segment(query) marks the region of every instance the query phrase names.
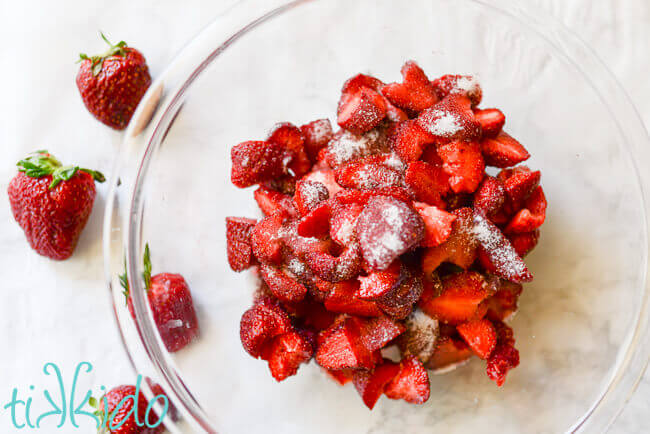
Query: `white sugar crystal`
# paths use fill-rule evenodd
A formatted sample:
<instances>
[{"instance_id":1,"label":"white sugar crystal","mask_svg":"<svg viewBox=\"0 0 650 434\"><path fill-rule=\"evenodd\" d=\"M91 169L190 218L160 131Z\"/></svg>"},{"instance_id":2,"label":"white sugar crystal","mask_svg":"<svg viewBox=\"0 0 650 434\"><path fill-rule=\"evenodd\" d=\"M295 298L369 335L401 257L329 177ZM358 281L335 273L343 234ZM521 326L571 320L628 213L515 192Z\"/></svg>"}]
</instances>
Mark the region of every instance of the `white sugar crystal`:
<instances>
[{"instance_id":1,"label":"white sugar crystal","mask_svg":"<svg viewBox=\"0 0 650 434\"><path fill-rule=\"evenodd\" d=\"M456 115L446 111L438 110L434 110L431 115L433 120L428 127L429 132L437 136L448 137L453 135L461 130L462 128L460 121Z\"/></svg>"},{"instance_id":2,"label":"white sugar crystal","mask_svg":"<svg viewBox=\"0 0 650 434\"><path fill-rule=\"evenodd\" d=\"M489 254L491 260L496 268L501 271L507 276L516 276L525 272L525 264L519 257L510 243L504 242L502 236L496 231L492 229L486 219L478 213L474 218L474 225L472 231L477 240Z\"/></svg>"},{"instance_id":3,"label":"white sugar crystal","mask_svg":"<svg viewBox=\"0 0 650 434\"><path fill-rule=\"evenodd\" d=\"M456 86L455 86L458 90L466 92L470 94L476 92L479 86L478 81L475 76L463 76L457 79Z\"/></svg>"}]
</instances>

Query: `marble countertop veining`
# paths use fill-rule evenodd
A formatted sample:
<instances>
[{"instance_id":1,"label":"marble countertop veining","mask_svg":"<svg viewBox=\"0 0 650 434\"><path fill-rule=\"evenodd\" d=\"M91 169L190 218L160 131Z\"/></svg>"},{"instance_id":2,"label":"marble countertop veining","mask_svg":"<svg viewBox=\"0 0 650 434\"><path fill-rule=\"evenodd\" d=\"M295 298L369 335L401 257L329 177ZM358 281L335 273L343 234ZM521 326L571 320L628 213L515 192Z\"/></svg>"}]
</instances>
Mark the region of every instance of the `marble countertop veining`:
<instances>
[{"instance_id":1,"label":"marble countertop veining","mask_svg":"<svg viewBox=\"0 0 650 434\"><path fill-rule=\"evenodd\" d=\"M96 30L101 29L114 39L123 38L145 53L153 77L162 70L176 52L224 6L225 1L118 0L106 1L65 0L58 2L35 0L12 2L0 1L0 96L0 191L4 191L15 170L14 162L33 149L50 148L61 158L109 173L121 135L93 120L80 101L74 83L78 50L98 51L103 47ZM116 331L104 282L101 233L106 186L100 186L94 210L75 254L70 260L58 263L39 257L30 250L21 231L14 222L6 199L0 199L0 329L4 330L0 336L0 401L5 402L14 387L26 389L42 379L43 363L55 361L67 372L71 372L80 360L91 360L95 369L81 381L85 385L131 383L134 377ZM548 10L590 44L619 79L636 105L646 125L650 127L650 86L647 80L647 48L650 44L650 3L646 0L571 0L529 0ZM611 429L613 433L644 433L650 428L650 373L647 373L633 397ZM2 419L2 433L10 428Z\"/></svg>"}]
</instances>

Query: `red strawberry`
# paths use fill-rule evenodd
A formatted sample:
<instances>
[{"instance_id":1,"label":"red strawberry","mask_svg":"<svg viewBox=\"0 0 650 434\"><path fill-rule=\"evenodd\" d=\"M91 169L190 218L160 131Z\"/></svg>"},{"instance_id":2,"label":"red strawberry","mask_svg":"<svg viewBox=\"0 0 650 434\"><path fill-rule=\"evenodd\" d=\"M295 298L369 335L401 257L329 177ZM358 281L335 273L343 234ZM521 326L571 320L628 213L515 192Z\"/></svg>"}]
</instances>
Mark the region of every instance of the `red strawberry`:
<instances>
[{"instance_id":1,"label":"red strawberry","mask_svg":"<svg viewBox=\"0 0 650 434\"><path fill-rule=\"evenodd\" d=\"M295 277L291 277L283 270L268 265L262 264L260 267L260 272L261 276L267 284L272 293L281 301L295 302L303 299L307 292L307 288L296 280Z\"/></svg>"},{"instance_id":2,"label":"red strawberry","mask_svg":"<svg viewBox=\"0 0 650 434\"><path fill-rule=\"evenodd\" d=\"M501 131L505 123L505 115L498 109L494 108L482 109L474 109L474 115L476 119L481 125L484 138L495 138Z\"/></svg>"},{"instance_id":3,"label":"red strawberry","mask_svg":"<svg viewBox=\"0 0 650 434\"><path fill-rule=\"evenodd\" d=\"M449 176L449 183L452 190L456 193L473 193L478 187L484 175L485 164L477 143L473 142L459 141L454 141L441 145L438 149L438 153L443 161L443 169Z\"/></svg>"},{"instance_id":4,"label":"red strawberry","mask_svg":"<svg viewBox=\"0 0 650 434\"><path fill-rule=\"evenodd\" d=\"M411 114L415 114L433 105L439 101L432 85L425 73L414 61L407 61L402 67L401 72L403 79L403 83L393 83L383 86L381 89L382 94L394 105L405 110Z\"/></svg>"},{"instance_id":5,"label":"red strawberry","mask_svg":"<svg viewBox=\"0 0 650 434\"><path fill-rule=\"evenodd\" d=\"M227 249L228 261L230 266L234 271L239 272L247 269L254 264L255 260L252 253L251 233L257 221L252 219L236 217L226 217L226 229Z\"/></svg>"},{"instance_id":6,"label":"red strawberry","mask_svg":"<svg viewBox=\"0 0 650 434\"><path fill-rule=\"evenodd\" d=\"M432 84L439 99L442 99L451 94L466 96L471 102L473 107L477 106L481 101L482 97L482 90L478 82L475 77L467 75L445 75L434 80Z\"/></svg>"},{"instance_id":7,"label":"red strawberry","mask_svg":"<svg viewBox=\"0 0 650 434\"><path fill-rule=\"evenodd\" d=\"M363 134L377 126L386 115L387 107L384 98L377 92L367 87L362 87L350 95L344 94L339 105L338 118L337 119L339 126L355 134Z\"/></svg>"},{"instance_id":8,"label":"red strawberry","mask_svg":"<svg viewBox=\"0 0 650 434\"><path fill-rule=\"evenodd\" d=\"M530 232L515 234L508 234L508 238L513 246L518 255L523 258L531 251L534 249L538 242L540 235L539 229Z\"/></svg>"},{"instance_id":9,"label":"red strawberry","mask_svg":"<svg viewBox=\"0 0 650 434\"><path fill-rule=\"evenodd\" d=\"M300 364L308 362L311 358L313 353L312 345L300 333L294 332L288 332L274 338L264 349L264 357L268 362L269 368L274 379L279 382L287 378L296 374Z\"/></svg>"},{"instance_id":10,"label":"red strawberry","mask_svg":"<svg viewBox=\"0 0 650 434\"><path fill-rule=\"evenodd\" d=\"M278 305L267 299L262 299L262 301L256 304L245 312L242 316L240 324L240 337L243 347L249 354L255 358L259 357L265 345L275 337L292 331L292 327L287 313Z\"/></svg>"},{"instance_id":11,"label":"red strawberry","mask_svg":"<svg viewBox=\"0 0 650 434\"><path fill-rule=\"evenodd\" d=\"M302 237L320 237L329 233L329 220L330 222L332 204L328 201L324 201L319 204L313 209L304 215L300 220L297 226L297 233Z\"/></svg>"},{"instance_id":12,"label":"red strawberry","mask_svg":"<svg viewBox=\"0 0 650 434\"><path fill-rule=\"evenodd\" d=\"M46 151L38 151L17 163L19 172L10 182L7 190L13 216L23 230L31 247L39 254L57 260L63 260L71 257L91 212L96 194L95 181L104 182L104 176L99 172L74 166L64 166L53 156Z\"/></svg>"},{"instance_id":13,"label":"red strawberry","mask_svg":"<svg viewBox=\"0 0 650 434\"><path fill-rule=\"evenodd\" d=\"M385 387L400 371L400 365L392 362L390 360L384 359L382 363L380 364L372 371L359 370L353 371L353 383L357 391L362 398L365 405L372 410L374 406L383 393Z\"/></svg>"},{"instance_id":14,"label":"red strawberry","mask_svg":"<svg viewBox=\"0 0 650 434\"><path fill-rule=\"evenodd\" d=\"M406 267L402 267L402 275L398 284L393 286L390 291L378 298L376 302L382 311L393 318L398 319L405 319L412 311L414 305L421 296L423 289L422 279L414 271Z\"/></svg>"},{"instance_id":15,"label":"red strawberry","mask_svg":"<svg viewBox=\"0 0 650 434\"><path fill-rule=\"evenodd\" d=\"M231 158L232 162L231 173L231 181L236 187L243 188L279 177L287 173L287 169L286 164L291 161L291 157L282 146L275 143L270 143L263 141L247 141L234 146L231 150Z\"/></svg>"},{"instance_id":16,"label":"red strawberry","mask_svg":"<svg viewBox=\"0 0 650 434\"><path fill-rule=\"evenodd\" d=\"M375 128L363 134L356 134L343 129L335 133L326 150L326 162L332 168L336 168L340 165L357 159L387 151L386 135L383 128Z\"/></svg>"},{"instance_id":17,"label":"red strawberry","mask_svg":"<svg viewBox=\"0 0 650 434\"><path fill-rule=\"evenodd\" d=\"M401 361L399 373L395 376L391 382L386 385L384 392L387 397L391 399L402 399L409 403L416 404L421 404L427 401L430 395L430 387L428 374L422 363L415 356L407 356Z\"/></svg>"},{"instance_id":18,"label":"red strawberry","mask_svg":"<svg viewBox=\"0 0 650 434\"><path fill-rule=\"evenodd\" d=\"M254 197L261 211L267 216L268 216L277 212L281 212L287 215L293 217L297 215L297 211L292 201L291 196L269 188L265 186L260 186L254 193Z\"/></svg>"},{"instance_id":19,"label":"red strawberry","mask_svg":"<svg viewBox=\"0 0 650 434\"><path fill-rule=\"evenodd\" d=\"M356 244L352 244L345 248L339 256L333 256L331 253L311 251L306 253L305 260L313 273L322 279L331 282L338 282L351 279L357 276L361 268L361 259L359 246Z\"/></svg>"},{"instance_id":20,"label":"red strawberry","mask_svg":"<svg viewBox=\"0 0 650 434\"><path fill-rule=\"evenodd\" d=\"M355 319L351 317L343 317L326 330L322 331L319 335L318 340L318 348L315 357L317 363L326 369L337 370L351 368L359 368L372 369L375 364L375 357L359 342L358 327L353 327L352 324Z\"/></svg>"},{"instance_id":21,"label":"red strawberry","mask_svg":"<svg viewBox=\"0 0 650 434\"><path fill-rule=\"evenodd\" d=\"M426 364L427 368L432 370L437 373L443 373L448 371L465 362L472 356L472 352L469 348L463 341L447 336L443 336L436 341L434 352Z\"/></svg>"},{"instance_id":22,"label":"red strawberry","mask_svg":"<svg viewBox=\"0 0 650 434\"><path fill-rule=\"evenodd\" d=\"M418 124L416 120L407 120L398 123L393 126L389 132L389 143L391 147L403 161L407 162L416 161L422 154L425 148L435 142L435 137L429 133Z\"/></svg>"},{"instance_id":23,"label":"red strawberry","mask_svg":"<svg viewBox=\"0 0 650 434\"><path fill-rule=\"evenodd\" d=\"M460 208L452 212L456 217L452 224L452 230L450 235L444 243L438 246L426 249L422 256L422 267L425 277L431 276L442 262L450 262L463 268L467 268L473 263L476 258L476 251L477 243L473 231L473 211L469 208Z\"/></svg>"},{"instance_id":24,"label":"red strawberry","mask_svg":"<svg viewBox=\"0 0 650 434\"><path fill-rule=\"evenodd\" d=\"M76 83L85 106L94 117L109 127L120 130L126 128L138 104L151 84L151 79L145 59L139 51L129 46L123 40L113 46L102 33L102 38L110 47L104 54L90 57L84 54L80 54L81 65L76 78Z\"/></svg>"},{"instance_id":25,"label":"red strawberry","mask_svg":"<svg viewBox=\"0 0 650 434\"><path fill-rule=\"evenodd\" d=\"M312 165L304 147L304 139L301 130L291 123L286 122L275 125L269 134L267 139L267 143L277 144L287 151L288 154L291 155L291 160L288 166L288 170L293 177L300 177L309 171Z\"/></svg>"},{"instance_id":26,"label":"red strawberry","mask_svg":"<svg viewBox=\"0 0 650 434\"><path fill-rule=\"evenodd\" d=\"M414 206L424 221L425 231L424 239L420 245L424 247L432 247L440 245L448 239L452 231L452 224L457 217L453 214L449 213L434 206L428 206L425 204L419 203L415 203Z\"/></svg>"},{"instance_id":27,"label":"red strawberry","mask_svg":"<svg viewBox=\"0 0 650 434\"><path fill-rule=\"evenodd\" d=\"M483 359L487 359L496 346L497 338L495 330L491 322L485 319L481 319L464 323L458 326L457 329L460 335L467 343L477 356Z\"/></svg>"},{"instance_id":28,"label":"red strawberry","mask_svg":"<svg viewBox=\"0 0 650 434\"><path fill-rule=\"evenodd\" d=\"M504 321L511 317L517 310L518 299L522 291L522 285L504 280L499 279L496 292L487 299L488 310L487 315L490 320L497 321Z\"/></svg>"},{"instance_id":29,"label":"red strawberry","mask_svg":"<svg viewBox=\"0 0 650 434\"><path fill-rule=\"evenodd\" d=\"M343 190L336 194L334 198L337 203L344 206L354 204L367 205L370 200L377 197L386 197L393 198L401 202L410 203L412 200L412 196L405 188L399 187L388 187L384 188L379 188L371 190L361 190L349 189Z\"/></svg>"},{"instance_id":30,"label":"red strawberry","mask_svg":"<svg viewBox=\"0 0 650 434\"><path fill-rule=\"evenodd\" d=\"M322 368L325 373L329 375L332 379L342 386L346 384L351 381L352 381L354 373L359 372L365 372L363 371L359 371L346 369L338 370L331 370L324 368Z\"/></svg>"},{"instance_id":31,"label":"red strawberry","mask_svg":"<svg viewBox=\"0 0 650 434\"><path fill-rule=\"evenodd\" d=\"M489 378L496 382L496 384L500 387L504 384L506 376L509 370L519 366L519 351L510 345L498 344L487 362L487 374Z\"/></svg>"},{"instance_id":32,"label":"red strawberry","mask_svg":"<svg viewBox=\"0 0 650 434\"><path fill-rule=\"evenodd\" d=\"M343 246L348 246L358 241L356 237L355 230L357 219L363 209L363 205L354 203L350 204L335 206L332 211L332 217L330 221L330 236L334 241Z\"/></svg>"},{"instance_id":33,"label":"red strawberry","mask_svg":"<svg viewBox=\"0 0 650 434\"><path fill-rule=\"evenodd\" d=\"M525 202L525 208L521 209L513 218L508 225L505 230L506 233L527 233L535 230L543 224L545 219L547 203L542 187L538 186L531 194Z\"/></svg>"},{"instance_id":34,"label":"red strawberry","mask_svg":"<svg viewBox=\"0 0 650 434\"><path fill-rule=\"evenodd\" d=\"M337 193L343 189L336 183L333 169L324 169L322 170L315 170L303 177L303 181L310 181L317 182L325 186L328 191L329 197L333 197Z\"/></svg>"},{"instance_id":35,"label":"red strawberry","mask_svg":"<svg viewBox=\"0 0 650 434\"><path fill-rule=\"evenodd\" d=\"M506 202L505 207L510 215L515 213L525 206L525 202L538 185L542 174L538 171L531 171L527 166L519 166L514 168L502 170L496 177L503 182L506 193Z\"/></svg>"},{"instance_id":36,"label":"red strawberry","mask_svg":"<svg viewBox=\"0 0 650 434\"><path fill-rule=\"evenodd\" d=\"M405 330L404 326L384 316L379 317L363 319L354 318L350 321L350 325L355 331L358 336L358 341L362 344L364 348L371 352L381 349L389 342L401 334Z\"/></svg>"},{"instance_id":37,"label":"red strawberry","mask_svg":"<svg viewBox=\"0 0 650 434\"><path fill-rule=\"evenodd\" d=\"M409 162L405 175L405 183L413 192L417 200L443 209L446 205L442 197L446 195L450 192L449 175L442 169L442 162L439 166L420 161Z\"/></svg>"},{"instance_id":38,"label":"red strawberry","mask_svg":"<svg viewBox=\"0 0 650 434\"><path fill-rule=\"evenodd\" d=\"M475 193L473 201L474 211L481 213L488 218L491 218L495 213L501 209L505 201L505 189L502 182L497 178L490 176L486 176L476 192Z\"/></svg>"},{"instance_id":39,"label":"red strawberry","mask_svg":"<svg viewBox=\"0 0 650 434\"><path fill-rule=\"evenodd\" d=\"M341 93L345 95L353 94L362 88L366 87L376 91L379 91L384 84L381 80L371 76L363 74L357 74L349 79L345 82L342 88Z\"/></svg>"},{"instance_id":40,"label":"red strawberry","mask_svg":"<svg viewBox=\"0 0 650 434\"><path fill-rule=\"evenodd\" d=\"M431 357L434 352L439 333L439 325L437 320L431 317L419 309L416 309L406 318L405 323L406 330L399 336L398 342L401 352L404 356L412 355L416 357L423 363L427 362Z\"/></svg>"},{"instance_id":41,"label":"red strawberry","mask_svg":"<svg viewBox=\"0 0 650 434\"><path fill-rule=\"evenodd\" d=\"M427 285L419 301L419 307L426 313L442 322L452 324L459 324L475 318L479 305L489 294L485 284L484 278L478 273L470 271L463 271L465 272L456 273L449 275L442 280L442 293L437 296L432 286Z\"/></svg>"},{"instance_id":42,"label":"red strawberry","mask_svg":"<svg viewBox=\"0 0 650 434\"><path fill-rule=\"evenodd\" d=\"M303 180L299 180L296 184L296 191L293 199L300 214L304 216L317 207L322 202L329 198L329 192L325 185L317 181Z\"/></svg>"},{"instance_id":43,"label":"red strawberry","mask_svg":"<svg viewBox=\"0 0 650 434\"><path fill-rule=\"evenodd\" d=\"M361 189L371 189L392 187L401 185L401 176L397 171L382 164L376 163L370 163L362 160L339 167L335 172L335 177L338 184L344 188Z\"/></svg>"},{"instance_id":44,"label":"red strawberry","mask_svg":"<svg viewBox=\"0 0 650 434\"><path fill-rule=\"evenodd\" d=\"M316 162L319 151L327 146L333 135L332 127L329 119L319 119L306 124L302 125L300 129L304 138L304 149L312 163Z\"/></svg>"},{"instance_id":45,"label":"red strawberry","mask_svg":"<svg viewBox=\"0 0 650 434\"><path fill-rule=\"evenodd\" d=\"M476 140L480 138L481 134L481 125L475 118L470 106L470 100L463 96L458 94L452 94L433 106L421 112L417 118L417 122L422 128L435 137L437 141L444 142L451 140Z\"/></svg>"},{"instance_id":46,"label":"red strawberry","mask_svg":"<svg viewBox=\"0 0 650 434\"><path fill-rule=\"evenodd\" d=\"M263 263L277 264L281 262L282 258L282 240L280 237L280 231L283 225L285 218L284 213L280 212L267 216L256 224L252 231L251 238L251 242L253 253L256 259Z\"/></svg>"},{"instance_id":47,"label":"red strawberry","mask_svg":"<svg viewBox=\"0 0 650 434\"><path fill-rule=\"evenodd\" d=\"M356 229L364 259L373 268L379 270L385 269L399 256L419 244L424 235L424 224L419 214L405 203L394 198L378 196L371 199L359 216Z\"/></svg>"},{"instance_id":48,"label":"red strawberry","mask_svg":"<svg viewBox=\"0 0 650 434\"><path fill-rule=\"evenodd\" d=\"M375 271L371 273L366 277L359 276L360 286L355 295L360 298L370 300L374 300L383 296L390 292L394 286L398 284L403 276L401 272L401 262L397 259L386 269L382 271Z\"/></svg>"},{"instance_id":49,"label":"red strawberry","mask_svg":"<svg viewBox=\"0 0 650 434\"><path fill-rule=\"evenodd\" d=\"M332 312L345 313L362 316L374 317L382 314L381 311L374 302L365 300L357 297L356 294L359 289L359 282L354 280L350 280L327 285L328 293L324 303L326 309Z\"/></svg>"},{"instance_id":50,"label":"red strawberry","mask_svg":"<svg viewBox=\"0 0 650 434\"><path fill-rule=\"evenodd\" d=\"M474 225L475 223L474 233L479 244L478 253L478 260L485 270L498 276L516 283L526 282L531 281L533 277L523 260L519 256L509 241L494 224L479 214L474 214Z\"/></svg>"},{"instance_id":51,"label":"red strawberry","mask_svg":"<svg viewBox=\"0 0 650 434\"><path fill-rule=\"evenodd\" d=\"M98 409L95 413L100 419L100 427L103 427L102 432L107 432L113 434L155 434L162 433L165 429L157 415L150 415L147 410L149 403L145 396L138 387L131 385L121 385L111 389L97 402L91 397L89 405L94 406ZM135 401L137 395L137 404Z\"/></svg>"},{"instance_id":52,"label":"red strawberry","mask_svg":"<svg viewBox=\"0 0 650 434\"><path fill-rule=\"evenodd\" d=\"M520 143L502 130L496 137L492 138L488 136L481 141L480 146L487 165L501 168L510 167L528 159L530 155L528 152Z\"/></svg>"}]
</instances>

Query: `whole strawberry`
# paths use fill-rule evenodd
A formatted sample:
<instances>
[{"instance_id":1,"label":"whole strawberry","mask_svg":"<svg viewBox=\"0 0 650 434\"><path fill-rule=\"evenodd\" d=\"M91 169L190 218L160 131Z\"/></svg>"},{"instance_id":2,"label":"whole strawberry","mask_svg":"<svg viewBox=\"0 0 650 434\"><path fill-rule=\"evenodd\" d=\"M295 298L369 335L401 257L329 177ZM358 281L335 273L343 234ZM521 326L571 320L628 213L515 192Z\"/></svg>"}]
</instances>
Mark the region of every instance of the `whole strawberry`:
<instances>
[{"instance_id":1,"label":"whole strawberry","mask_svg":"<svg viewBox=\"0 0 650 434\"><path fill-rule=\"evenodd\" d=\"M144 269L143 276L149 302L155 321L162 339L168 351L175 352L185 347L199 336L198 323L189 286L181 274L163 273L151 276L152 268L148 243L145 248L144 259ZM134 313L129 283L125 273L120 278L131 314L134 318Z\"/></svg>"},{"instance_id":2,"label":"whole strawberry","mask_svg":"<svg viewBox=\"0 0 650 434\"><path fill-rule=\"evenodd\" d=\"M103 54L90 57L85 54L80 54L81 65L76 78L76 83L86 108L100 121L112 128L120 130L126 128L137 106L151 83L151 79L145 59L142 54L122 41L114 45L109 42L105 36L101 34L102 39L111 47Z\"/></svg>"},{"instance_id":3,"label":"whole strawberry","mask_svg":"<svg viewBox=\"0 0 650 434\"><path fill-rule=\"evenodd\" d=\"M37 151L17 163L19 172L11 181L8 187L8 194L13 216L23 230L30 245L37 253L55 260L64 260L72 255L80 235L90 215L96 194L95 181L103 182L106 178L99 172L74 166L64 166L53 156L46 151Z\"/></svg>"},{"instance_id":4,"label":"whole strawberry","mask_svg":"<svg viewBox=\"0 0 650 434\"><path fill-rule=\"evenodd\" d=\"M137 417L135 406L135 395L137 391L136 387L132 385L122 385L113 388L104 395L98 402L92 398L90 400L90 405L98 409L95 414L100 420L101 426L98 432L104 433L121 434L156 434L161 433L164 429L164 425L158 424L158 417L154 414L149 414L148 425L146 421L148 402L145 396L141 392L138 394L137 411ZM161 405L164 405L162 401L158 400Z\"/></svg>"}]
</instances>

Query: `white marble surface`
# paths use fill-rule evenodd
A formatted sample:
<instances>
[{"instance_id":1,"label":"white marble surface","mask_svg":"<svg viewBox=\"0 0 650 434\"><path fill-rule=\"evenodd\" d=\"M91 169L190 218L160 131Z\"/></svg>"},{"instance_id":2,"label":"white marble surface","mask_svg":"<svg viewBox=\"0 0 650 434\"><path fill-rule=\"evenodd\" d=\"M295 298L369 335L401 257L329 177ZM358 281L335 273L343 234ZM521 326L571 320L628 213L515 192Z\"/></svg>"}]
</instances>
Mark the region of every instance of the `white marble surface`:
<instances>
[{"instance_id":1,"label":"white marble surface","mask_svg":"<svg viewBox=\"0 0 650 434\"><path fill-rule=\"evenodd\" d=\"M102 29L115 39L122 38L139 48L146 56L153 76L160 71L184 42L211 20L224 3L217 2L139 1L83 2L79 1L53 2L32 0L0 3L0 39L4 42L0 51L0 88L3 99L0 109L0 191L4 191L15 170L13 164L28 151L47 147L62 159L108 172L121 136L93 120L79 100L74 83L76 54L81 50L92 52L103 49L95 30ZM106 188L100 186L95 209L75 255L66 262L56 263L37 256L28 247L20 230L12 220L6 199L0 201L0 273L2 277L0 309L0 347L3 355L0 360L0 402L6 402L14 386L26 391L30 385L46 382L40 370L46 361L56 361L70 376L75 364L82 360L90 360L96 369L82 384L91 387L133 381L134 377L117 336L104 283L100 230ZM650 87L647 83L647 48L650 42L650 4L644 0L592 0L531 0L548 9L589 43L614 72L629 93L646 123L650 127ZM638 390L611 430L617 433L642 433L648 430L647 414L650 410L650 375L646 375ZM0 432L11 432L6 414L0 414Z\"/></svg>"}]
</instances>

